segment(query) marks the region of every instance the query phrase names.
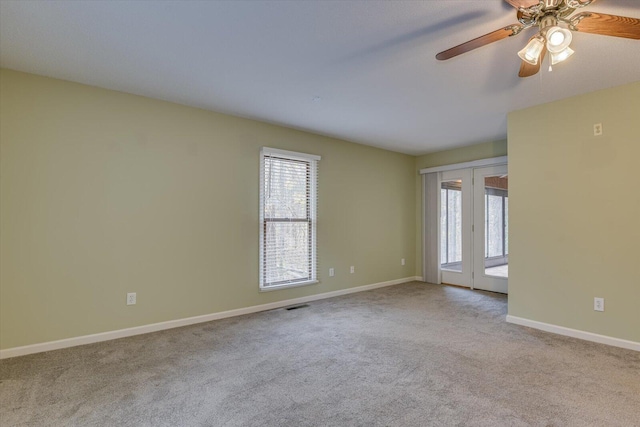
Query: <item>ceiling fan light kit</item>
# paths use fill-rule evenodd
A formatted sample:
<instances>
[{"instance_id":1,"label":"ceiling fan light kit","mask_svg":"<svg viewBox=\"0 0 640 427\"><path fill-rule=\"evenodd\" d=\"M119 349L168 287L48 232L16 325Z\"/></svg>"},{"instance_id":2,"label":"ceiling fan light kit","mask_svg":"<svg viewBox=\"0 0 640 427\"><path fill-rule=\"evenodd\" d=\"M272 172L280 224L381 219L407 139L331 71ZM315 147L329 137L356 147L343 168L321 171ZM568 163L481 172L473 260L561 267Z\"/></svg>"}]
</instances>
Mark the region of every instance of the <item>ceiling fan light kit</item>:
<instances>
[{"instance_id":1,"label":"ceiling fan light kit","mask_svg":"<svg viewBox=\"0 0 640 427\"><path fill-rule=\"evenodd\" d=\"M548 43L548 50L552 53L558 53L567 48L570 44L572 40L572 33L568 29L564 29L557 26L553 26L547 30L546 34L546 38Z\"/></svg>"},{"instance_id":2,"label":"ceiling fan light kit","mask_svg":"<svg viewBox=\"0 0 640 427\"><path fill-rule=\"evenodd\" d=\"M560 52L556 53L551 53L551 65L556 65L556 64L565 60L575 53L575 51L568 47L566 48Z\"/></svg>"},{"instance_id":3,"label":"ceiling fan light kit","mask_svg":"<svg viewBox=\"0 0 640 427\"><path fill-rule=\"evenodd\" d=\"M526 46L522 50L518 52L518 56L524 61L532 65L537 65L540 59L542 52L545 47L545 39L539 36L537 36L532 38Z\"/></svg>"},{"instance_id":4,"label":"ceiling fan light kit","mask_svg":"<svg viewBox=\"0 0 640 427\"><path fill-rule=\"evenodd\" d=\"M547 28L543 28L543 23L540 24L541 30L541 34L544 33L547 45L546 47L550 54L551 58L551 65L555 65L565 60L575 53L569 46L570 46L573 36L570 30L560 27L554 24L553 26ZM556 21L555 17L552 21Z\"/></svg>"},{"instance_id":5,"label":"ceiling fan light kit","mask_svg":"<svg viewBox=\"0 0 640 427\"><path fill-rule=\"evenodd\" d=\"M584 8L596 0L504 0L516 9L518 24L508 26L449 49L436 55L437 60L446 60L499 40L509 37L513 37L530 28L537 28L538 32L532 37L524 48L517 53L522 60L519 77L528 77L537 74L547 51L550 55L550 63L554 65L567 59L576 52L570 47L573 39L572 31L612 36L640 40L640 19L620 16L587 12L583 12L573 15L576 9Z\"/></svg>"}]
</instances>

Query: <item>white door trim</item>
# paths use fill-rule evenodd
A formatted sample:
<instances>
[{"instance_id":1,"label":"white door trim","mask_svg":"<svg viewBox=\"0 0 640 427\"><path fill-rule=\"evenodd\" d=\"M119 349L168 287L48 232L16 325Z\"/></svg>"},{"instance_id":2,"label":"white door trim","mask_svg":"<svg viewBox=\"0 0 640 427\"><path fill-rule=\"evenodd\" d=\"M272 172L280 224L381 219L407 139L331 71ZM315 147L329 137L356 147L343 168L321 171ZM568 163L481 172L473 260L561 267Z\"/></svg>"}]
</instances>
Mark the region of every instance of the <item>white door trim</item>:
<instances>
[{"instance_id":1,"label":"white door trim","mask_svg":"<svg viewBox=\"0 0 640 427\"><path fill-rule=\"evenodd\" d=\"M502 157L497 157L477 160L473 161L454 164L440 166L421 169L419 172L421 174L425 174L435 172L441 172L459 169L474 168L504 164L508 164L508 156L500 156Z\"/></svg>"}]
</instances>

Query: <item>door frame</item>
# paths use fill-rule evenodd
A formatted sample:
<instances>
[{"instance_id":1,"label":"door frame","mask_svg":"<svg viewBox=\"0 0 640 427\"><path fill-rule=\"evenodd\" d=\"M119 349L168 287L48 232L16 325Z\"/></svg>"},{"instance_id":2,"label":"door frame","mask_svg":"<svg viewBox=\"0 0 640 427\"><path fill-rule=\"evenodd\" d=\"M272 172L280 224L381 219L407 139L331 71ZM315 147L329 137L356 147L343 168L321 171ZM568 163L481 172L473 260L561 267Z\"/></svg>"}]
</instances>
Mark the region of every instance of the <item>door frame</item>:
<instances>
[{"instance_id":1,"label":"door frame","mask_svg":"<svg viewBox=\"0 0 640 427\"><path fill-rule=\"evenodd\" d=\"M419 169L419 174L424 175L430 173L453 171L463 169L468 169L479 168L487 166L491 166L508 165L508 156L502 156L498 157L488 158L467 162ZM422 223L422 257L423 267L422 278L426 283L426 272L424 266L427 265L427 258L426 243L428 238L434 236L428 235L428 222L426 205L427 201L426 193L427 189L425 180L423 176L422 183L422 204L423 208ZM440 243L439 238L440 232L438 231L437 236L438 236L437 253L438 260L437 264L440 270ZM437 204L437 210L440 214L440 196L438 191ZM439 270L438 275L438 284L441 283L442 271ZM442 186L440 177L438 180L438 189ZM471 280L469 286L473 290L473 280ZM438 223L438 230L439 230L439 221Z\"/></svg>"}]
</instances>

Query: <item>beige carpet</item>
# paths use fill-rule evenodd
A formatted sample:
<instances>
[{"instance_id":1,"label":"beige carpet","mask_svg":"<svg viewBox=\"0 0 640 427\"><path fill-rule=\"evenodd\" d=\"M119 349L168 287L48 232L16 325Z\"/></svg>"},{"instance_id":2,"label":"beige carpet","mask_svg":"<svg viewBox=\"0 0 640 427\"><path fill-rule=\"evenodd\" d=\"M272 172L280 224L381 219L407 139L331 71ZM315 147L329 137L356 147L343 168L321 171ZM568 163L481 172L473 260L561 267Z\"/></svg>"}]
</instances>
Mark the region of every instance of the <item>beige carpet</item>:
<instances>
[{"instance_id":1,"label":"beige carpet","mask_svg":"<svg viewBox=\"0 0 640 427\"><path fill-rule=\"evenodd\" d=\"M0 361L0 425L7 426L466 426L640 426L640 353L559 336L505 323L506 297L501 295L419 283L412 283L311 303L309 307L288 311L282 309L129 338Z\"/></svg>"}]
</instances>

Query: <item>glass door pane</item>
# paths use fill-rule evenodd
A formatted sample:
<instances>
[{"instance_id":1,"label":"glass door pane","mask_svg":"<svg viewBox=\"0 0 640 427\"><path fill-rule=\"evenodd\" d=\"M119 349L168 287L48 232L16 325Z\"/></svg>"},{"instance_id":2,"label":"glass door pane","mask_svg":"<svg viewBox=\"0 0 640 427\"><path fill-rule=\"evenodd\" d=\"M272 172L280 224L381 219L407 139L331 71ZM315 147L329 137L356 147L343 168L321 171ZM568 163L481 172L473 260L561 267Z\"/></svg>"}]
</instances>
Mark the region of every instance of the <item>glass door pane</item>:
<instances>
[{"instance_id":1,"label":"glass door pane","mask_svg":"<svg viewBox=\"0 0 640 427\"><path fill-rule=\"evenodd\" d=\"M452 181L443 181L441 184L441 220L441 270L462 271L462 180L454 180Z\"/></svg>"},{"instance_id":2,"label":"glass door pane","mask_svg":"<svg viewBox=\"0 0 640 427\"><path fill-rule=\"evenodd\" d=\"M485 177L484 181L485 203L485 249L484 260L485 274L491 276L504 277L508 277L508 247L507 243L508 229L508 176L506 175L489 176Z\"/></svg>"}]
</instances>

